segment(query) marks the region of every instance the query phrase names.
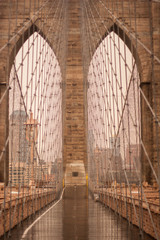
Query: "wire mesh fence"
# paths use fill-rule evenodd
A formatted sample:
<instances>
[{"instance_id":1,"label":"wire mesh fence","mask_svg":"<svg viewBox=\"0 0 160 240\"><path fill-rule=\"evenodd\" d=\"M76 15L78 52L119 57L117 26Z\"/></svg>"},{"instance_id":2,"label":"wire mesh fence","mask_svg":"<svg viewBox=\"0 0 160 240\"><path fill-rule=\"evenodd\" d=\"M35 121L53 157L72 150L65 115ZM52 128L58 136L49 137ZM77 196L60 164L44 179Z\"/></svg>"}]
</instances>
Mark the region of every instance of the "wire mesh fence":
<instances>
[{"instance_id":1,"label":"wire mesh fence","mask_svg":"<svg viewBox=\"0 0 160 240\"><path fill-rule=\"evenodd\" d=\"M160 197L159 132L160 94L159 90L160 74L160 46L159 42L160 30L160 2L156 0L149 1L131 0L81 0L79 9L80 13L83 64L85 115L85 128L87 141L88 177L89 188L92 193L97 194L99 200L134 224L138 226L143 239L143 231L147 232L156 239L160 239ZM74 1L56 0L1 0L0 5L1 15L0 64L1 75L0 80L0 222L0 235L10 236L11 228L49 203L54 200L63 187L64 122L65 102L66 63L68 24L68 1L73 5ZM74 54L80 54L72 50L72 60L74 63ZM77 10L72 9L72 17L75 22L74 14ZM76 35L76 27L70 34Z\"/></svg>"}]
</instances>

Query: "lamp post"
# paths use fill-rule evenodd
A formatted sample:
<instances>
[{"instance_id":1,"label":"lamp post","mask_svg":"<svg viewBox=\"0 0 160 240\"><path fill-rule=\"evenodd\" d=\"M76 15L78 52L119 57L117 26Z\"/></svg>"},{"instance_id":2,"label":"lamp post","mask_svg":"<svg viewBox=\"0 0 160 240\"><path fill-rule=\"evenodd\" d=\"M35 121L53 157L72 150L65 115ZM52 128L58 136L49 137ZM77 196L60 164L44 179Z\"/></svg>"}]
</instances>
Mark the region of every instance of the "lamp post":
<instances>
[{"instance_id":1,"label":"lamp post","mask_svg":"<svg viewBox=\"0 0 160 240\"><path fill-rule=\"evenodd\" d=\"M33 162L34 156L34 145L37 140L38 134L38 126L39 124L37 120L35 119L33 119L33 113L30 113L30 119L28 119L26 123L23 124L26 125L26 138L28 142L29 142L31 147L30 150L30 154L31 170L31 176L29 184L30 187L33 188L35 187L34 174L34 160Z\"/></svg>"}]
</instances>

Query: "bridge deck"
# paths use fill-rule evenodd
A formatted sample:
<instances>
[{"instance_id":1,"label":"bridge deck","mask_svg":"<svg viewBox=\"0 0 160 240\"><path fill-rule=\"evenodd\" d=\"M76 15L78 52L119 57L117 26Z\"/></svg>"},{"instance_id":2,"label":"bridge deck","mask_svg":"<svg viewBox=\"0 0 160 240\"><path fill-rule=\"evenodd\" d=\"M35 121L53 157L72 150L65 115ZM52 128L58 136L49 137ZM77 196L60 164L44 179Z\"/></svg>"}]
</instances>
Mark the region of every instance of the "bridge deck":
<instances>
[{"instance_id":1,"label":"bridge deck","mask_svg":"<svg viewBox=\"0 0 160 240\"><path fill-rule=\"evenodd\" d=\"M101 239L116 240L121 239L125 240L140 239L139 234L138 228L134 227L129 228L127 221L119 217L111 210L105 207L99 203L92 200L91 196L88 196L88 193L86 187L81 186L77 187L68 187L66 188L62 199L55 205L49 206L48 210L45 209L43 213L42 212L34 219L29 219L23 223L23 226L20 226L13 230L12 235L12 240L16 240L20 239L31 240L31 239L38 240L48 240L52 239L61 240L61 239L68 240L75 240L79 239L84 240L90 239L91 240ZM147 235L144 239L150 240L151 238ZM35 225L33 221L37 221Z\"/></svg>"}]
</instances>

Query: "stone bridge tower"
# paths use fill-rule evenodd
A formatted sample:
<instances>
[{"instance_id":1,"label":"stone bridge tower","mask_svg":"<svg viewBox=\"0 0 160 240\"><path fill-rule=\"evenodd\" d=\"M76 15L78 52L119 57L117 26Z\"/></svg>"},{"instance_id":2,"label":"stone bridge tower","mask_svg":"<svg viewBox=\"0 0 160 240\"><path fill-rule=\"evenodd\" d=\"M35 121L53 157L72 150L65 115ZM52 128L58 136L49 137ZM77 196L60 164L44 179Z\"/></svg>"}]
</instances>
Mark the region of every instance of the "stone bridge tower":
<instances>
[{"instance_id":1,"label":"stone bridge tower","mask_svg":"<svg viewBox=\"0 0 160 240\"><path fill-rule=\"evenodd\" d=\"M80 19L81 16L80 1L74 0L68 0L68 43L66 71L66 104L64 126L64 157L65 179L65 184L86 184L86 176L85 171L87 167L86 162L86 148L85 125L85 121L84 114L85 110L84 105L84 89L83 78L82 49L81 28L81 24Z\"/></svg>"}]
</instances>

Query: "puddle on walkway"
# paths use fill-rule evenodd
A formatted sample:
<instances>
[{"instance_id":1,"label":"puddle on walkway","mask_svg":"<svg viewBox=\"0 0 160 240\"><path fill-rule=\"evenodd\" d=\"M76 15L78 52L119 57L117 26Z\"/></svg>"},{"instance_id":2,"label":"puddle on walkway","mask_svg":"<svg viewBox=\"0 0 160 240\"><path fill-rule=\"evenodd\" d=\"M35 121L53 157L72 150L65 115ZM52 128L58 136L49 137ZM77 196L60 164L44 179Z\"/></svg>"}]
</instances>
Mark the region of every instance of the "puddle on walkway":
<instances>
[{"instance_id":1,"label":"puddle on walkway","mask_svg":"<svg viewBox=\"0 0 160 240\"><path fill-rule=\"evenodd\" d=\"M139 229L135 227L129 228L127 221L119 217L111 210L105 207L101 204L93 201L93 200L88 194L86 187L69 187L65 189L64 195L62 200L47 213L28 231L27 235L23 235L24 231L32 224L32 219L27 220L23 225L18 227L12 231L12 237L9 239L16 240L21 239L22 234L25 240L122 240L140 240ZM144 236L143 240L153 240L148 236Z\"/></svg>"},{"instance_id":2,"label":"puddle on walkway","mask_svg":"<svg viewBox=\"0 0 160 240\"><path fill-rule=\"evenodd\" d=\"M141 240L139 233L139 229L136 227L129 227L127 221L122 218L117 216L113 211L107 208L100 203L94 202L90 195L88 197L88 193L85 187L74 187L66 189L64 196L63 203L63 228L64 240L68 240L72 239L77 240L136 240ZM142 240L152 240L147 234Z\"/></svg>"}]
</instances>

